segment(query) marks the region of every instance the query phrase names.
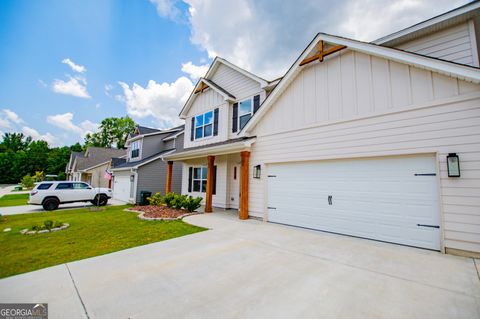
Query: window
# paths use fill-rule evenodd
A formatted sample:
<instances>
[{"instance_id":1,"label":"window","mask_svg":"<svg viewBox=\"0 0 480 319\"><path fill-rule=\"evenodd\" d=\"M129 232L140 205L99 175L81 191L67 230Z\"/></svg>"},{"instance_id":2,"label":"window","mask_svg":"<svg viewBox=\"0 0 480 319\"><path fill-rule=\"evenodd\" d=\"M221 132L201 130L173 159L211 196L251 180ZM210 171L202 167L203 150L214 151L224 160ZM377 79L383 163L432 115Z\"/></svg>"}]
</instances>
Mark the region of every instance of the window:
<instances>
[{"instance_id":1,"label":"window","mask_svg":"<svg viewBox=\"0 0 480 319\"><path fill-rule=\"evenodd\" d=\"M192 188L194 192L206 192L207 174L207 168L206 166L204 167L194 167L193 170L193 183Z\"/></svg>"},{"instance_id":2,"label":"window","mask_svg":"<svg viewBox=\"0 0 480 319\"><path fill-rule=\"evenodd\" d=\"M73 183L73 189L90 189L90 186L88 184L84 183Z\"/></svg>"},{"instance_id":3,"label":"window","mask_svg":"<svg viewBox=\"0 0 480 319\"><path fill-rule=\"evenodd\" d=\"M59 183L56 188L56 189L61 190L69 189L73 189L73 184L71 183Z\"/></svg>"},{"instance_id":4,"label":"window","mask_svg":"<svg viewBox=\"0 0 480 319\"><path fill-rule=\"evenodd\" d=\"M210 111L203 114L199 115L195 117L195 139L199 139L212 136L213 134L213 111Z\"/></svg>"},{"instance_id":5,"label":"window","mask_svg":"<svg viewBox=\"0 0 480 319\"><path fill-rule=\"evenodd\" d=\"M41 183L43 184L38 185L37 190L46 190L50 188L52 184L53 183Z\"/></svg>"},{"instance_id":6,"label":"window","mask_svg":"<svg viewBox=\"0 0 480 319\"><path fill-rule=\"evenodd\" d=\"M135 158L139 156L140 145L140 141L137 140L137 141L132 142L131 147L131 158Z\"/></svg>"},{"instance_id":7,"label":"window","mask_svg":"<svg viewBox=\"0 0 480 319\"><path fill-rule=\"evenodd\" d=\"M244 127L251 117L252 115L252 99L246 99L248 100L241 101L239 104L239 111L238 117L239 121L239 125L240 131Z\"/></svg>"}]
</instances>

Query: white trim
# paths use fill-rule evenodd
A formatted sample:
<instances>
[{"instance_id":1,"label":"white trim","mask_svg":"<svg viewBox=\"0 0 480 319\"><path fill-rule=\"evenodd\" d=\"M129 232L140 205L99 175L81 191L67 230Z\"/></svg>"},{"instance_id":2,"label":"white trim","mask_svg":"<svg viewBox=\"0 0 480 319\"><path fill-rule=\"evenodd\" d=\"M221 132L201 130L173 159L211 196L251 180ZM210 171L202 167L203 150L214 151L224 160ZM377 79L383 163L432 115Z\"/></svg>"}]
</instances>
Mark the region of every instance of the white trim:
<instances>
[{"instance_id":1,"label":"white trim","mask_svg":"<svg viewBox=\"0 0 480 319\"><path fill-rule=\"evenodd\" d=\"M473 65L477 67L479 67L479 60L476 37L475 28L473 20L469 20L468 22L469 34L470 39L472 56L473 60Z\"/></svg>"},{"instance_id":2,"label":"white trim","mask_svg":"<svg viewBox=\"0 0 480 319\"><path fill-rule=\"evenodd\" d=\"M200 141L209 139L213 137L214 135L214 114L215 109L205 111L199 114L191 116L194 118L193 124L194 122L194 128L193 126L194 132L194 141ZM211 134L207 136L205 136L205 127L209 125L211 125ZM207 113L211 113L211 123L205 123L205 116ZM197 128L201 128L202 130L202 136L197 138L196 133ZM198 116L202 116L202 125L198 126L197 125L197 117L200 117Z\"/></svg>"},{"instance_id":3,"label":"white trim","mask_svg":"<svg viewBox=\"0 0 480 319\"><path fill-rule=\"evenodd\" d=\"M169 160L184 160L202 157L209 155L221 155L239 152L241 151L250 149L251 145L257 140L254 138L245 141L241 141L229 144L225 144L216 146L197 149L189 151L185 151L171 156L165 156L164 159Z\"/></svg>"},{"instance_id":4,"label":"white trim","mask_svg":"<svg viewBox=\"0 0 480 319\"><path fill-rule=\"evenodd\" d=\"M170 133L177 131L182 131L177 134L179 134L185 130L182 128L176 128L174 129L170 129L162 131L144 134L140 134L126 140L125 146L128 146L129 144L137 139L142 139L140 138L163 134Z\"/></svg>"},{"instance_id":5,"label":"white trim","mask_svg":"<svg viewBox=\"0 0 480 319\"><path fill-rule=\"evenodd\" d=\"M142 166L157 160L160 159L162 159L163 160L165 155L167 155L172 153L176 150L172 150L158 155L152 158L147 161L140 163L138 165L127 167L117 168L113 168L109 169L113 172L116 171L121 171L137 169Z\"/></svg>"},{"instance_id":6,"label":"white trim","mask_svg":"<svg viewBox=\"0 0 480 319\"><path fill-rule=\"evenodd\" d=\"M185 119L187 116L186 112L187 113L193 104L194 100L196 99L197 95L195 92L201 83L205 83L208 87L207 90L210 89L214 90L216 92L222 96L226 102L231 102L235 101L235 99L231 97L231 96L220 90L214 85L212 85L208 83L208 79L201 78L197 83L193 89L189 97L181 111L179 115L180 119Z\"/></svg>"},{"instance_id":7,"label":"white trim","mask_svg":"<svg viewBox=\"0 0 480 319\"><path fill-rule=\"evenodd\" d=\"M245 76L259 83L260 84L262 89L269 86L269 82L262 78L246 70L239 67L224 59L220 57L216 57L211 66L207 72L205 76L206 79L209 79L212 74L215 73L219 63L221 63L231 68Z\"/></svg>"},{"instance_id":8,"label":"white trim","mask_svg":"<svg viewBox=\"0 0 480 319\"><path fill-rule=\"evenodd\" d=\"M301 60L309 56L320 40L333 44L346 46L348 49L383 58L446 75L475 83L480 83L480 70L474 68L432 58L421 56L417 54L380 46L355 40L319 33L295 62L277 86L265 100L257 112L247 124L238 134L245 132L247 135L258 123L277 99L293 80L300 71L309 65L299 66ZM320 62L311 62L314 63L322 63Z\"/></svg>"},{"instance_id":9,"label":"white trim","mask_svg":"<svg viewBox=\"0 0 480 319\"><path fill-rule=\"evenodd\" d=\"M163 141L167 141L177 138L179 135L184 134L184 130L181 130L183 131L177 133L174 135L164 138Z\"/></svg>"},{"instance_id":10,"label":"white trim","mask_svg":"<svg viewBox=\"0 0 480 319\"><path fill-rule=\"evenodd\" d=\"M371 43L378 44L382 44L405 36L440 23L477 9L480 8L480 2L474 2L440 15L414 25L386 36L379 38Z\"/></svg>"}]
</instances>

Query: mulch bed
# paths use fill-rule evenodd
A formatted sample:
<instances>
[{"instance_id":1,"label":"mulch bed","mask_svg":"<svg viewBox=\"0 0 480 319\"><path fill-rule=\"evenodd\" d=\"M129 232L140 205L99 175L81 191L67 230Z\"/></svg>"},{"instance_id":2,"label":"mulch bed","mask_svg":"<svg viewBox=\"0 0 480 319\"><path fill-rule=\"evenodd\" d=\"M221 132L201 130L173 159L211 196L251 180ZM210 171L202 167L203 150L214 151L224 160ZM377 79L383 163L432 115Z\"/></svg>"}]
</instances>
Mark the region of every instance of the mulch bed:
<instances>
[{"instance_id":1,"label":"mulch bed","mask_svg":"<svg viewBox=\"0 0 480 319\"><path fill-rule=\"evenodd\" d=\"M166 206L161 206L147 205L145 206L136 206L131 208L131 210L144 212L143 216L147 218L164 218L173 219L177 218L186 214L191 214L187 210L181 209L170 208Z\"/></svg>"}]
</instances>

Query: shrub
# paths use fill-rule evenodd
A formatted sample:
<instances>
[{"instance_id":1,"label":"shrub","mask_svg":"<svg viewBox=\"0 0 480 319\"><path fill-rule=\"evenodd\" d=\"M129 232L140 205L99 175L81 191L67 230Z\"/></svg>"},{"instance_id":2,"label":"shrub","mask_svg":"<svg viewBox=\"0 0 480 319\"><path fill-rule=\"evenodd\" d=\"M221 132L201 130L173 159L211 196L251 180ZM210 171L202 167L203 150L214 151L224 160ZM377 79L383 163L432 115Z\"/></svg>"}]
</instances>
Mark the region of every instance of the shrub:
<instances>
[{"instance_id":1,"label":"shrub","mask_svg":"<svg viewBox=\"0 0 480 319\"><path fill-rule=\"evenodd\" d=\"M57 180L62 181L66 180L66 174L63 172L62 172L58 173L58 175Z\"/></svg>"},{"instance_id":2,"label":"shrub","mask_svg":"<svg viewBox=\"0 0 480 319\"><path fill-rule=\"evenodd\" d=\"M201 205L202 199L203 201L202 197L197 197L195 198L191 196L189 196L189 197L185 199L183 207L190 212L192 212L199 208Z\"/></svg>"},{"instance_id":3,"label":"shrub","mask_svg":"<svg viewBox=\"0 0 480 319\"><path fill-rule=\"evenodd\" d=\"M26 188L32 188L34 185L34 181L32 177L28 174L22 178L21 184Z\"/></svg>"},{"instance_id":4,"label":"shrub","mask_svg":"<svg viewBox=\"0 0 480 319\"><path fill-rule=\"evenodd\" d=\"M147 199L150 205L160 206L162 203L162 197L160 193L158 192L151 197L147 197Z\"/></svg>"},{"instance_id":5,"label":"shrub","mask_svg":"<svg viewBox=\"0 0 480 319\"><path fill-rule=\"evenodd\" d=\"M46 229L51 230L49 229L53 228L53 226L54 222L50 220L46 220L45 222L44 220L44 225Z\"/></svg>"},{"instance_id":6,"label":"shrub","mask_svg":"<svg viewBox=\"0 0 480 319\"><path fill-rule=\"evenodd\" d=\"M182 206L183 208L187 199L187 195L181 195L175 194L174 199L172 203L174 208L177 209L182 209Z\"/></svg>"},{"instance_id":7,"label":"shrub","mask_svg":"<svg viewBox=\"0 0 480 319\"><path fill-rule=\"evenodd\" d=\"M34 176L33 177L34 182L40 182L44 180L44 175L43 171L36 171Z\"/></svg>"},{"instance_id":8,"label":"shrub","mask_svg":"<svg viewBox=\"0 0 480 319\"><path fill-rule=\"evenodd\" d=\"M173 203L175 200L176 194L174 193L166 193L162 198L162 202L168 207L173 207Z\"/></svg>"}]
</instances>

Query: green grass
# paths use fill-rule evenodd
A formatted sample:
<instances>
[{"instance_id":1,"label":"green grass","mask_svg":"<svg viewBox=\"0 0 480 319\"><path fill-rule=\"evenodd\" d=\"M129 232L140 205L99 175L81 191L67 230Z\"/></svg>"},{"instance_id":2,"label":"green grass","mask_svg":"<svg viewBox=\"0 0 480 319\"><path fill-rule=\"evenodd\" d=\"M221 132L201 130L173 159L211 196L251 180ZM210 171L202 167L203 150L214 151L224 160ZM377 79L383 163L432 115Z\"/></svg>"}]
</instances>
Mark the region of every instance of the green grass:
<instances>
[{"instance_id":1,"label":"green grass","mask_svg":"<svg viewBox=\"0 0 480 319\"><path fill-rule=\"evenodd\" d=\"M179 220L175 221L148 221L140 220L135 213L123 211L128 206L108 206L99 211L93 211L89 208L40 213L36 213L4 216L0 222L0 278L6 277L47 267L138 246L199 232L206 229L185 223ZM42 224L46 219L70 224L69 228L56 232L31 235L23 235L18 232L35 224ZM2 232L6 228L12 228L12 232Z\"/></svg>"},{"instance_id":2,"label":"green grass","mask_svg":"<svg viewBox=\"0 0 480 319\"><path fill-rule=\"evenodd\" d=\"M8 194L1 197L0 198L0 207L14 206L27 205L28 197L29 199L29 194Z\"/></svg>"}]
</instances>

